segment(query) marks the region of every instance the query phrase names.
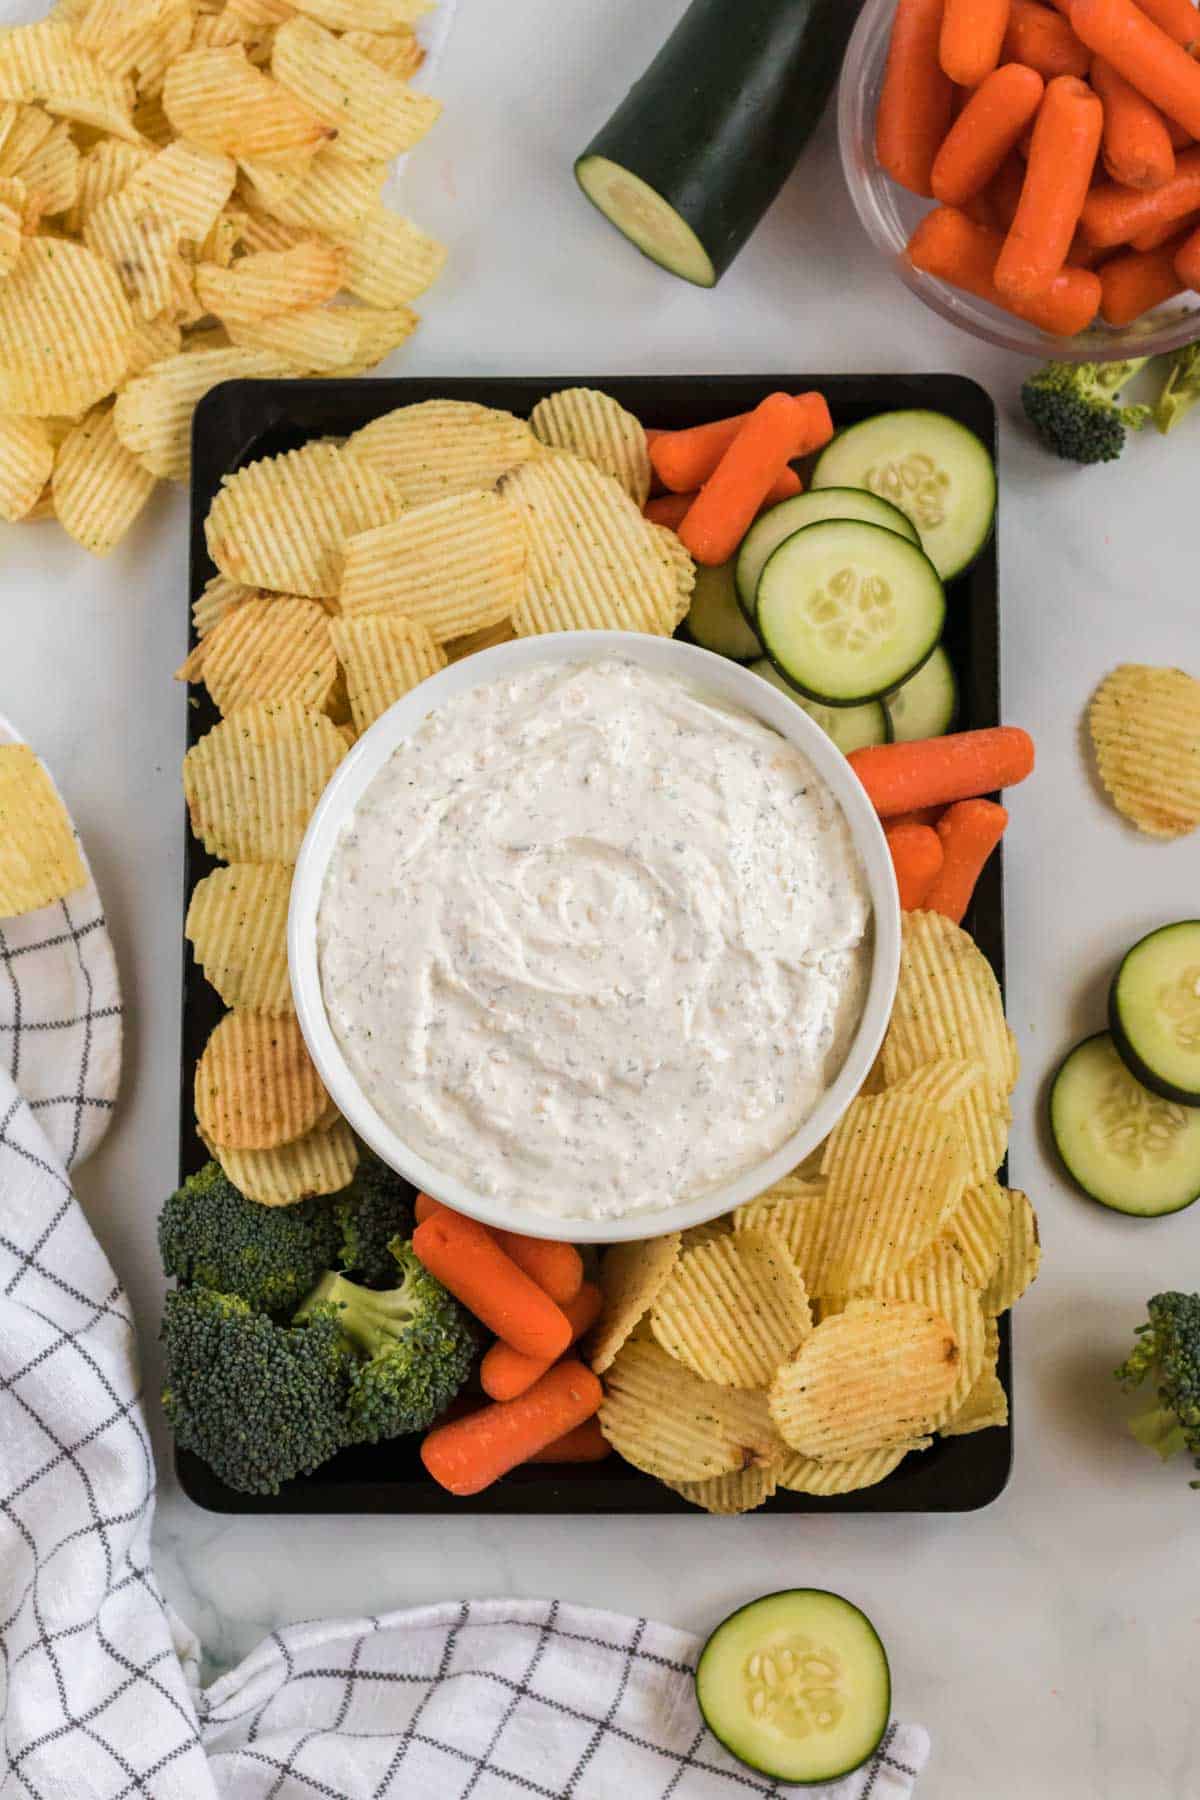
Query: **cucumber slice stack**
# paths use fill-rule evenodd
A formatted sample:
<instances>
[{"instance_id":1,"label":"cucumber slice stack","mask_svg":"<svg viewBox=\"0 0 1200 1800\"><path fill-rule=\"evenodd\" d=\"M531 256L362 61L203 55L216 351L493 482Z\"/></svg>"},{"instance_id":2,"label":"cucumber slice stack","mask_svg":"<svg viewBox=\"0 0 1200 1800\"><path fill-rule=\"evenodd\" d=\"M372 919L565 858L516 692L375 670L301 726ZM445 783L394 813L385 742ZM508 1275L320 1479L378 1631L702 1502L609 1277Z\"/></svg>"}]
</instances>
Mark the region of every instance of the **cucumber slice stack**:
<instances>
[{"instance_id":1,"label":"cucumber slice stack","mask_svg":"<svg viewBox=\"0 0 1200 1800\"><path fill-rule=\"evenodd\" d=\"M1056 1147L1067 1172L1085 1194L1112 1210L1141 1217L1158 1217L1187 1208L1200 1197L1200 920L1187 920L1164 926L1142 938L1124 957L1111 984L1109 999L1110 1031L1087 1039L1068 1054L1055 1077L1050 1100L1050 1123Z\"/></svg>"},{"instance_id":2,"label":"cucumber slice stack","mask_svg":"<svg viewBox=\"0 0 1200 1800\"><path fill-rule=\"evenodd\" d=\"M832 1591L793 1588L753 1601L728 1617L712 1634L701 1653L696 1674L697 1703L710 1730L738 1761L785 1783L811 1784L835 1781L861 1767L879 1746L888 1725L892 1684L886 1652L870 1621L857 1607Z\"/></svg>"}]
</instances>

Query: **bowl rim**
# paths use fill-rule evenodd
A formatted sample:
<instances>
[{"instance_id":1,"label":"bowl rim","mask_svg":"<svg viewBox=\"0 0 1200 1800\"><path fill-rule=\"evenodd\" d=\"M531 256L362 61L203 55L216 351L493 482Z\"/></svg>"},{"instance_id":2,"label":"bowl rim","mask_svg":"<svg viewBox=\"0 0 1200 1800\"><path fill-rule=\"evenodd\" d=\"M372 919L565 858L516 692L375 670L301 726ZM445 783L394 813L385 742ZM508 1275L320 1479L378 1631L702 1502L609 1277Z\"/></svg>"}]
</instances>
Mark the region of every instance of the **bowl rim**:
<instances>
[{"instance_id":1,"label":"bowl rim","mask_svg":"<svg viewBox=\"0 0 1200 1800\"><path fill-rule=\"evenodd\" d=\"M1108 328L1098 319L1077 337L1059 337L994 307L912 267L904 255L905 236L895 211L896 190L874 159L874 100L882 75L897 0L866 0L849 40L837 95L837 128L844 181L863 231L909 292L943 320L981 342L1035 359L1069 362L1116 361L1168 353L1193 341L1200 332L1200 306L1182 307L1183 295L1149 316L1144 327Z\"/></svg>"},{"instance_id":2,"label":"bowl rim","mask_svg":"<svg viewBox=\"0 0 1200 1800\"><path fill-rule=\"evenodd\" d=\"M890 1018L899 974L901 915L895 878L881 823L850 765L819 726L794 701L737 663L681 641L628 632L579 631L524 638L472 654L424 680L372 724L339 764L312 815L296 862L286 927L289 970L298 1022L313 1061L331 1097L354 1131L385 1163L423 1191L490 1226L582 1243L612 1243L659 1236L709 1221L760 1194L797 1167L824 1140L860 1090L875 1060ZM367 787L395 750L433 712L459 693L541 664L598 661L615 657L696 682L767 724L806 755L838 800L863 865L873 910L871 973L859 1022L842 1065L811 1115L772 1155L720 1188L666 1208L603 1219L549 1214L476 1191L419 1155L378 1113L349 1066L325 1013L317 949L317 917L328 865L341 831Z\"/></svg>"}]
</instances>

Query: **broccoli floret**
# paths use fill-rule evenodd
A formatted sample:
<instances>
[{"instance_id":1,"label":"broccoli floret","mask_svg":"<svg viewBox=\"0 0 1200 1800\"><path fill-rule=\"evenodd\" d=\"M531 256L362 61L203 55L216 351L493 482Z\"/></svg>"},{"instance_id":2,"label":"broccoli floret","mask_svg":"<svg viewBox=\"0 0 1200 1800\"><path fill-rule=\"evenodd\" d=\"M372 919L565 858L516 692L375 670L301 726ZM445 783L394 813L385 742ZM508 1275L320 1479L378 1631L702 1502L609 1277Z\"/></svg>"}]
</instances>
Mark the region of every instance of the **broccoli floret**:
<instances>
[{"instance_id":1,"label":"broccoli floret","mask_svg":"<svg viewBox=\"0 0 1200 1800\"><path fill-rule=\"evenodd\" d=\"M227 1485L243 1492L272 1495L290 1478L312 1471L352 1439L347 1410L354 1361L333 1314L318 1314L303 1327L277 1323L251 1309L242 1298L197 1287L176 1289L167 1295L162 1332L165 1349L164 1409L179 1445L198 1454Z\"/></svg>"},{"instance_id":2,"label":"broccoli floret","mask_svg":"<svg viewBox=\"0 0 1200 1800\"><path fill-rule=\"evenodd\" d=\"M413 1230L414 1221L409 1186L380 1160L364 1152L352 1184L335 1198L334 1209L341 1236L340 1248L326 1258L321 1268L335 1264L363 1285L374 1288L389 1288L396 1281L396 1263L389 1247L394 1238L407 1239Z\"/></svg>"},{"instance_id":3,"label":"broccoli floret","mask_svg":"<svg viewBox=\"0 0 1200 1800\"><path fill-rule=\"evenodd\" d=\"M1081 464L1091 464L1118 459L1124 449L1127 430L1141 430L1151 416L1152 409L1145 405L1120 405L1119 391L1150 359L1138 358L1106 363L1079 363L1049 362L1023 383L1021 394L1025 412L1045 447L1061 458Z\"/></svg>"},{"instance_id":4,"label":"broccoli floret","mask_svg":"<svg viewBox=\"0 0 1200 1800\"><path fill-rule=\"evenodd\" d=\"M243 1197L213 1160L166 1200L159 1218L159 1245L164 1271L179 1281L242 1297L255 1311L291 1313L326 1268L337 1259L341 1228L327 1199L307 1200L288 1207L266 1207Z\"/></svg>"},{"instance_id":5,"label":"broccoli floret","mask_svg":"<svg viewBox=\"0 0 1200 1800\"><path fill-rule=\"evenodd\" d=\"M475 1332L467 1315L436 1279L423 1268L407 1242L393 1240L393 1279L398 1264L401 1284L386 1291L369 1290L334 1272L326 1275L300 1309L296 1319L334 1318L355 1358L350 1385L349 1409L355 1441L372 1442L425 1429L446 1407L467 1377L476 1349Z\"/></svg>"},{"instance_id":6,"label":"broccoli floret","mask_svg":"<svg viewBox=\"0 0 1200 1800\"><path fill-rule=\"evenodd\" d=\"M1158 1404L1130 1422L1134 1436L1165 1459L1184 1449L1200 1470L1200 1294L1162 1293L1148 1300L1148 1322L1138 1328L1139 1343L1116 1372L1117 1379L1127 1388L1139 1385L1152 1375L1156 1378ZM1200 1487L1200 1481L1192 1481L1192 1487Z\"/></svg>"},{"instance_id":7,"label":"broccoli floret","mask_svg":"<svg viewBox=\"0 0 1200 1800\"><path fill-rule=\"evenodd\" d=\"M1164 385L1154 409L1155 422L1160 432L1169 433L1200 399L1200 340L1174 351Z\"/></svg>"}]
</instances>

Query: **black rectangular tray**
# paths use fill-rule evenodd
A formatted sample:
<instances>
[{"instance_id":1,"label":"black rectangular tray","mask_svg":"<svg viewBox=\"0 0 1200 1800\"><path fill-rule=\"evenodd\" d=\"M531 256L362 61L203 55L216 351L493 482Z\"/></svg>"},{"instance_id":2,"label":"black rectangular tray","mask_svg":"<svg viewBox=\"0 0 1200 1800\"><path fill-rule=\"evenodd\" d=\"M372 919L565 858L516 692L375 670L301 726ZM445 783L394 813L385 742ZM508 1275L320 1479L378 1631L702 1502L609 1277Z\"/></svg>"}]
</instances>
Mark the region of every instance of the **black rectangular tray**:
<instances>
[{"instance_id":1,"label":"black rectangular tray","mask_svg":"<svg viewBox=\"0 0 1200 1800\"><path fill-rule=\"evenodd\" d=\"M294 448L315 437L346 435L394 407L435 398L464 399L526 415L541 398L562 387L590 382L608 392L649 426L675 429L749 410L771 391L823 390L839 427L882 410L913 407L940 410L967 425L995 452L997 416L991 399L979 385L956 375L814 375L791 372L775 375L383 379L332 381L234 381L211 391L194 415L189 596L194 599L215 570L205 548L204 519L224 476L255 459ZM688 1502L615 1456L599 1466L527 1466L473 1498L453 1498L425 1475L415 1439L344 1452L276 1497L249 1496L228 1489L191 1453L177 1452L178 1477L189 1498L207 1509L229 1513L694 1513ZM1007 1484L1012 1458L1011 1426L937 1441L929 1451L910 1457L880 1485L847 1495L826 1498L779 1492L764 1510L782 1513L951 1512L978 1509L995 1499ZM999 724L998 570L995 537L975 564L950 590L945 642L959 678L963 727ZM187 947L182 1022L180 1179L199 1168L208 1155L195 1132L192 1097L195 1064L223 1009ZM984 873L966 923L1004 984L1001 857L995 855ZM200 687L187 713L189 746L211 728L219 716ZM185 852L185 905L196 882L216 864L187 832ZM1000 1378L1011 1396L1009 1320L1001 1319Z\"/></svg>"}]
</instances>

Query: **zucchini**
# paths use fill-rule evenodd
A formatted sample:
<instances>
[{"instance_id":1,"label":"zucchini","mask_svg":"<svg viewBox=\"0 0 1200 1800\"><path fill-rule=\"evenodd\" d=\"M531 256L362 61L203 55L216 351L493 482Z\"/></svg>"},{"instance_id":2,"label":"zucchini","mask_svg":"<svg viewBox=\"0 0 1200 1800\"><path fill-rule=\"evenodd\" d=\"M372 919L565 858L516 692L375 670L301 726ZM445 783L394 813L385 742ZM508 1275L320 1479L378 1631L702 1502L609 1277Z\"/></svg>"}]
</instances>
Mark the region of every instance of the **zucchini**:
<instances>
[{"instance_id":1,"label":"zucchini","mask_svg":"<svg viewBox=\"0 0 1200 1800\"><path fill-rule=\"evenodd\" d=\"M929 657L941 636L945 615L945 590L924 551L890 530L858 521L829 520L793 533L768 558L757 585L757 630L767 655L784 676L806 696L834 707L882 697L906 681Z\"/></svg>"},{"instance_id":2,"label":"zucchini","mask_svg":"<svg viewBox=\"0 0 1200 1800\"><path fill-rule=\"evenodd\" d=\"M820 118L834 85L862 0L695 0L643 76L575 163L575 175L585 195L639 250L673 274L701 286L712 287L736 257L790 173Z\"/></svg>"},{"instance_id":3,"label":"zucchini","mask_svg":"<svg viewBox=\"0 0 1200 1800\"><path fill-rule=\"evenodd\" d=\"M958 710L958 684L950 659L943 646L939 645L918 671L884 701L894 742L910 742L943 735L951 730Z\"/></svg>"},{"instance_id":4,"label":"zucchini","mask_svg":"<svg viewBox=\"0 0 1200 1800\"><path fill-rule=\"evenodd\" d=\"M1185 1107L1200 1107L1200 919L1167 924L1144 937L1125 955L1111 986L1109 1000L1110 1029L1116 1049L1134 1077L1155 1094Z\"/></svg>"},{"instance_id":5,"label":"zucchini","mask_svg":"<svg viewBox=\"0 0 1200 1800\"><path fill-rule=\"evenodd\" d=\"M794 531L831 519L858 520L898 532L912 542L920 544L916 529L903 511L866 490L853 488L834 488L796 495L769 508L750 526L736 557L735 572L738 600L748 620L753 624L758 579L771 553Z\"/></svg>"},{"instance_id":6,"label":"zucchini","mask_svg":"<svg viewBox=\"0 0 1200 1800\"><path fill-rule=\"evenodd\" d=\"M996 476L992 456L974 432L944 414L925 410L901 410L873 416L843 431L821 452L812 477L812 489L849 485L864 488L892 501L912 519L920 534L921 543L944 582L962 573L980 554L992 533L996 504Z\"/></svg>"},{"instance_id":7,"label":"zucchini","mask_svg":"<svg viewBox=\"0 0 1200 1800\"><path fill-rule=\"evenodd\" d=\"M761 656L761 646L738 605L734 579L734 565L732 561L714 566L697 565L695 581L690 606L682 627L683 634L693 642L720 655L739 662L749 662Z\"/></svg>"},{"instance_id":8,"label":"zucchini","mask_svg":"<svg viewBox=\"0 0 1200 1800\"><path fill-rule=\"evenodd\" d=\"M1184 1209L1200 1198L1200 1110L1184 1108L1149 1091L1126 1069L1108 1033L1099 1033L1075 1047L1060 1066L1050 1095L1050 1123L1056 1149L1070 1177L1085 1194L1110 1210L1143 1217L1157 1217Z\"/></svg>"},{"instance_id":9,"label":"zucchini","mask_svg":"<svg viewBox=\"0 0 1200 1800\"><path fill-rule=\"evenodd\" d=\"M889 1661L876 1631L862 1611L837 1594L820 1589L792 1589L754 1600L725 1619L705 1642L696 1670L697 1705L713 1735L743 1764L778 1781L801 1784L831 1783L861 1767L877 1749L888 1726L891 1698Z\"/></svg>"},{"instance_id":10,"label":"zucchini","mask_svg":"<svg viewBox=\"0 0 1200 1800\"><path fill-rule=\"evenodd\" d=\"M832 707L808 699L795 690L768 659L763 658L749 664L750 670L783 692L814 720L844 754L849 755L854 750L890 742L890 735L887 711L882 701L869 701L860 706Z\"/></svg>"}]
</instances>

